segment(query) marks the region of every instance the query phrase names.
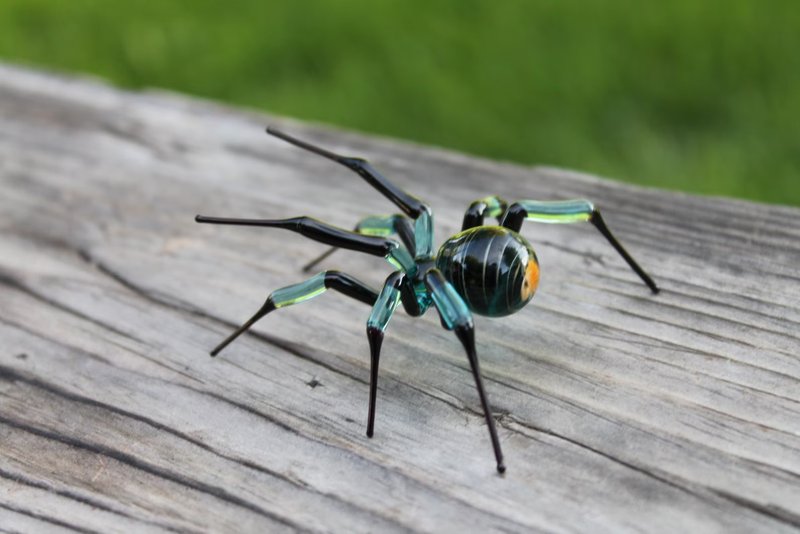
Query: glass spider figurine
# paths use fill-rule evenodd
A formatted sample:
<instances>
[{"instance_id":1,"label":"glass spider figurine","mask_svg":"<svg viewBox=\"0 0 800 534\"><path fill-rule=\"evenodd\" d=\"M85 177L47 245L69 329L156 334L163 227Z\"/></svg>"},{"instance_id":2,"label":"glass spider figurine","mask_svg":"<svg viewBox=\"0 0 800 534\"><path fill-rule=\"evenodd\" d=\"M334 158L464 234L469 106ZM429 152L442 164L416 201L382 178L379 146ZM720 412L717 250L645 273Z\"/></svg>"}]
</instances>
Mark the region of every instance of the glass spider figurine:
<instances>
[{"instance_id":1,"label":"glass spider figurine","mask_svg":"<svg viewBox=\"0 0 800 534\"><path fill-rule=\"evenodd\" d=\"M303 282L275 290L256 313L210 353L214 356L259 320L274 310L305 301L331 289L372 306L366 327L371 356L367 437L373 436L380 350L387 325L400 302L410 316L422 316L432 305L437 309L443 327L454 332L464 347L474 378L493 447L498 473L504 473L505 469L501 447L483 383L476 351L472 313L493 317L501 317L519 311L533 296L539 281L539 265L533 248L519 233L524 220L548 223L591 222L653 292L658 293L658 287L610 232L598 210L588 200L550 201L523 200L509 204L495 195L473 202L466 211L461 232L447 239L435 254L433 246L433 223L431 210L427 205L394 185L363 159L339 155L267 127L268 133L292 144L343 165L356 173L396 205L403 213L362 219L351 232L305 216L276 220L237 219L197 216L195 221L203 223L283 228L335 247L303 268L309 270L338 247L384 257L395 269L378 292L348 274L332 270L324 271ZM500 225L483 225L486 216L498 218Z\"/></svg>"}]
</instances>

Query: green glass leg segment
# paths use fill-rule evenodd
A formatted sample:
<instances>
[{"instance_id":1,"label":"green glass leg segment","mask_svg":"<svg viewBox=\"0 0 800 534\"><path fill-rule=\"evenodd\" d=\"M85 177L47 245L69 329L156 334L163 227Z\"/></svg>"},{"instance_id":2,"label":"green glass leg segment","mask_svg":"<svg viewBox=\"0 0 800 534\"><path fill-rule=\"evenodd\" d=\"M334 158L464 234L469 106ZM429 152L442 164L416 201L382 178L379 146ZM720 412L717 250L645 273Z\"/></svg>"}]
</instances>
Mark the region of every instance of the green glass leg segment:
<instances>
[{"instance_id":1,"label":"green glass leg segment","mask_svg":"<svg viewBox=\"0 0 800 534\"><path fill-rule=\"evenodd\" d=\"M394 272L387 278L382 290L376 300L367 323L366 331L370 347L370 386L368 412L367 437L373 437L375 416L377 392L378 370L380 357L380 353L385 330L400 301L400 289L404 282L406 274L400 272Z\"/></svg>"},{"instance_id":2,"label":"green glass leg segment","mask_svg":"<svg viewBox=\"0 0 800 534\"><path fill-rule=\"evenodd\" d=\"M515 203L518 207L525 212L524 218L528 220L545 223L566 223L585 222L589 221L595 210L594 206L589 200L577 199L576 200L556 201L547 201L525 200L519 201ZM512 217L511 212L509 208L509 216Z\"/></svg>"},{"instance_id":3,"label":"green glass leg segment","mask_svg":"<svg viewBox=\"0 0 800 534\"><path fill-rule=\"evenodd\" d=\"M493 195L474 201L470 205L465 213L462 225L462 231L467 229L484 225L484 218L489 217L500 218L504 213L507 208L508 204L505 200L498 196Z\"/></svg>"},{"instance_id":4,"label":"green glass leg segment","mask_svg":"<svg viewBox=\"0 0 800 534\"><path fill-rule=\"evenodd\" d=\"M305 281L276 290L269 296L263 306L247 321L222 342L210 353L214 357L229 344L252 326L259 320L274 310L293 305L314 298L329 289L333 289L345 295L370 305L374 305L378 297L378 293L365 284L346 274L338 271L328 271L320 273Z\"/></svg>"},{"instance_id":5,"label":"green glass leg segment","mask_svg":"<svg viewBox=\"0 0 800 534\"><path fill-rule=\"evenodd\" d=\"M402 215L395 214L387 216L375 216L367 217L361 220L356 227L356 231L368 235L373 235L390 236L397 233L396 225L398 220L404 220Z\"/></svg>"},{"instance_id":6,"label":"green glass leg segment","mask_svg":"<svg viewBox=\"0 0 800 534\"><path fill-rule=\"evenodd\" d=\"M325 280L325 273L323 272L305 281L276 290L272 293L271 298L276 309L282 308L308 300L321 294L326 291Z\"/></svg>"},{"instance_id":7,"label":"green glass leg segment","mask_svg":"<svg viewBox=\"0 0 800 534\"><path fill-rule=\"evenodd\" d=\"M426 286L430 292L435 306L440 315L443 326L448 330L452 330L457 327L462 326L471 326L473 323L472 315L467 305L455 289L445 278L438 269L431 269L426 273L424 281Z\"/></svg>"},{"instance_id":8,"label":"green glass leg segment","mask_svg":"<svg viewBox=\"0 0 800 534\"><path fill-rule=\"evenodd\" d=\"M623 258L629 266L651 290L654 294L659 292L659 288L654 281L633 258L611 232L607 226L600 213L590 201L579 199L578 200L556 201L547 201L527 200L517 201L507 209L502 221L501 225L514 231L519 232L525 220L548 223L567 223L588 222L592 223Z\"/></svg>"},{"instance_id":9,"label":"green glass leg segment","mask_svg":"<svg viewBox=\"0 0 800 534\"><path fill-rule=\"evenodd\" d=\"M372 235L388 237L397 233L396 222L404 217L398 214L377 216L369 216L359 221L355 228L356 232L367 235Z\"/></svg>"},{"instance_id":10,"label":"green glass leg segment","mask_svg":"<svg viewBox=\"0 0 800 534\"><path fill-rule=\"evenodd\" d=\"M367 322L367 328L376 328L384 332L387 325L400 301L400 289L406 274L399 272L393 272L387 279L382 289L377 298Z\"/></svg>"},{"instance_id":11,"label":"green glass leg segment","mask_svg":"<svg viewBox=\"0 0 800 534\"><path fill-rule=\"evenodd\" d=\"M493 195L482 199L482 201L486 206L484 214L485 216L494 217L498 217L504 212L507 207L507 202L499 196Z\"/></svg>"}]
</instances>

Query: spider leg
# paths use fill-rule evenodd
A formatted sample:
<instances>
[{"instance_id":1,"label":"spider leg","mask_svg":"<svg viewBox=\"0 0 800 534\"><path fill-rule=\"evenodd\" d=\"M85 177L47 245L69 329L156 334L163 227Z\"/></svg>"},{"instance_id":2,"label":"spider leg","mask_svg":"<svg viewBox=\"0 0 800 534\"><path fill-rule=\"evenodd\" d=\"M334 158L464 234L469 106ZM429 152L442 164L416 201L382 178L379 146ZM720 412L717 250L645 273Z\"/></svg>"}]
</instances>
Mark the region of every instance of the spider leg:
<instances>
[{"instance_id":1,"label":"spider leg","mask_svg":"<svg viewBox=\"0 0 800 534\"><path fill-rule=\"evenodd\" d=\"M462 225L462 231L471 228L484 225L484 216L496 217L499 221L507 208L508 204L505 200L495 195L494 195L472 202L465 213Z\"/></svg>"},{"instance_id":2,"label":"spider leg","mask_svg":"<svg viewBox=\"0 0 800 534\"><path fill-rule=\"evenodd\" d=\"M403 244L409 252L415 251L414 229L409 219L401 214L395 214L386 216L372 216L362 219L355 227L354 231L359 234L388 237L396 233ZM311 270L322 261L331 255L336 249L336 247L332 247L322 254L304 266L302 270L306 272Z\"/></svg>"},{"instance_id":3,"label":"spider leg","mask_svg":"<svg viewBox=\"0 0 800 534\"><path fill-rule=\"evenodd\" d=\"M416 267L408 252L395 241L384 237L366 235L348 231L308 217L297 217L286 219L269 220L265 219L243 219L210 217L197 215L195 221L201 223L284 228L301 234L314 240L337 247L353 250L383 257L398 269L415 271Z\"/></svg>"},{"instance_id":4,"label":"spider leg","mask_svg":"<svg viewBox=\"0 0 800 534\"><path fill-rule=\"evenodd\" d=\"M356 173L401 209L402 212L415 221L415 258L428 258L432 256L433 238L432 214L430 208L421 201L393 184L366 161L361 158L343 156L298 139L268 126L267 133L306 150L341 164Z\"/></svg>"},{"instance_id":5,"label":"spider leg","mask_svg":"<svg viewBox=\"0 0 800 534\"><path fill-rule=\"evenodd\" d=\"M336 271L331 270L320 273L305 281L279 289L270 294L263 306L247 321L210 352L211 356L215 356L229 344L259 320L272 311L308 300L321 294L328 289L333 289L345 295L370 305L374 304L378 298L378 293L368 286L349 275Z\"/></svg>"},{"instance_id":6,"label":"spider leg","mask_svg":"<svg viewBox=\"0 0 800 534\"><path fill-rule=\"evenodd\" d=\"M550 201L524 200L513 203L506 211L500 224L514 231L519 232L525 219L546 223L564 223L591 222L609 242L633 270L651 290L655 294L659 292L659 288L653 280L633 258L611 232L607 226L600 213L590 201L580 200Z\"/></svg>"},{"instance_id":7,"label":"spider leg","mask_svg":"<svg viewBox=\"0 0 800 534\"><path fill-rule=\"evenodd\" d=\"M370 384L368 418L366 435L371 438L373 436L376 405L378 373L380 353L385 330L400 301L400 290L405 278L405 274L401 272L393 272L386 280L382 290L375 302L366 327L367 335L370 347L371 362L370 367Z\"/></svg>"},{"instance_id":8,"label":"spider leg","mask_svg":"<svg viewBox=\"0 0 800 534\"><path fill-rule=\"evenodd\" d=\"M502 452L493 416L485 392L474 340L474 326L471 313L466 304L449 282L444 277L441 272L434 268L428 271L425 276L425 284L430 291L444 327L449 330L453 330L465 349L471 368L489 432L497 464L497 471L502 474L505 470Z\"/></svg>"}]
</instances>

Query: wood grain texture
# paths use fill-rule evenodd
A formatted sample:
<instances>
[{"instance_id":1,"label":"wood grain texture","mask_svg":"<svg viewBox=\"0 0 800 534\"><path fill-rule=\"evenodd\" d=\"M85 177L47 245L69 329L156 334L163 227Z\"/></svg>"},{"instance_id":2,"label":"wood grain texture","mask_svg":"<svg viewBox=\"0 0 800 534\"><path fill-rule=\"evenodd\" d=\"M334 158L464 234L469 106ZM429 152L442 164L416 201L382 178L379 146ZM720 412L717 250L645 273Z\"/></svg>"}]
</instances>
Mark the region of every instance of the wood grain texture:
<instances>
[{"instance_id":1,"label":"wood grain texture","mask_svg":"<svg viewBox=\"0 0 800 534\"><path fill-rule=\"evenodd\" d=\"M289 531L337 532L796 531L800 526L800 306L800 210L636 188L562 170L515 166L278 119L159 92L127 93L97 83L2 66L0 78L0 531L106 532ZM510 199L590 198L601 208L611 228L664 288L654 298L590 225L527 225L523 231L537 249L542 266L541 288L527 309L502 321L477 318L478 351L509 468L504 478L496 475L489 440L466 359L455 337L441 329L435 313L416 320L399 313L389 326L380 374L376 436L365 438L369 354L364 329L368 307L334 294L272 314L215 360L207 352L260 306L270 291L304 279L299 267L325 248L282 230L201 226L192 222L195 214L275 218L306 214L347 228L364 215L394 212L394 207L347 170L264 135L268 122L333 149L368 158L401 186L432 204L438 242L457 231L468 202L494 192ZM339 251L324 263L379 286L390 268L373 257Z\"/></svg>"}]
</instances>

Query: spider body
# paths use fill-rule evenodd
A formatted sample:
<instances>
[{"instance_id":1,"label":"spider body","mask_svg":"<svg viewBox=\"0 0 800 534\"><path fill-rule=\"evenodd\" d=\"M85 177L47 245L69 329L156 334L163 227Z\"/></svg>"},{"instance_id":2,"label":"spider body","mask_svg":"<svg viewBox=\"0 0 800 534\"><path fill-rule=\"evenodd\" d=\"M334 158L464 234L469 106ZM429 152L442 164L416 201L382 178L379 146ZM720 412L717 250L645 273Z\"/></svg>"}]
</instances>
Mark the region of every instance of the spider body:
<instances>
[{"instance_id":1,"label":"spider body","mask_svg":"<svg viewBox=\"0 0 800 534\"><path fill-rule=\"evenodd\" d=\"M305 267L306 272L328 256L338 247L383 257L394 269L378 292L348 274L330 270L324 271L304 281L273 291L259 310L211 352L213 357L264 316L278 309L306 301L330 289L371 306L366 328L370 351L370 379L367 436L373 436L380 354L385 331L394 312L401 303L409 316L421 316L432 306L436 308L443 327L454 332L466 352L491 439L498 472L505 472L501 447L483 383L475 345L473 312L490 317L501 317L516 312L530 301L538 285L539 265L533 248L519 233L524 220L551 223L591 222L655 294L658 287L614 237L593 204L585 200L553 201L524 200L509 204L499 197L491 196L473 202L466 211L461 232L446 240L435 255L433 248L433 220L431 210L422 202L394 185L363 159L342 156L269 128L267 132L294 145L334 161L352 170L396 205L403 213L363 218L351 232L308 217L284 219L240 219L197 216L196 222L286 229L334 247ZM500 225L484 225L484 217L495 217Z\"/></svg>"},{"instance_id":2,"label":"spider body","mask_svg":"<svg viewBox=\"0 0 800 534\"><path fill-rule=\"evenodd\" d=\"M536 255L530 244L518 233L500 226L480 226L465 230L444 242L437 255L436 266L464 300L471 311L484 316L497 317L512 314L526 305L533 296L539 282L539 267Z\"/></svg>"}]
</instances>

